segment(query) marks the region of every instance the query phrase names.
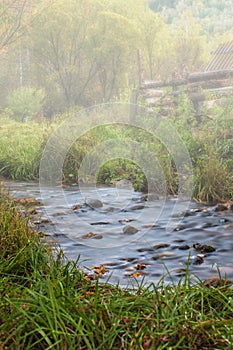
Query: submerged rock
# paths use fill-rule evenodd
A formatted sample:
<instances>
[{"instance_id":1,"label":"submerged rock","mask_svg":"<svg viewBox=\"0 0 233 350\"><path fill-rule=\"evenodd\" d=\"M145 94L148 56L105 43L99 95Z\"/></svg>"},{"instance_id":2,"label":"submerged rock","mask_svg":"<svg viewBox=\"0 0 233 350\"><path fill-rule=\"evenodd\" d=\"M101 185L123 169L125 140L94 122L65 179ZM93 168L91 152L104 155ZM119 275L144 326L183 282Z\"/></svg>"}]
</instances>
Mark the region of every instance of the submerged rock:
<instances>
[{"instance_id":1,"label":"submerged rock","mask_svg":"<svg viewBox=\"0 0 233 350\"><path fill-rule=\"evenodd\" d=\"M123 229L123 233L126 234L130 235L133 234L137 233L139 230L135 227L130 225L126 225Z\"/></svg>"},{"instance_id":2,"label":"submerged rock","mask_svg":"<svg viewBox=\"0 0 233 350\"><path fill-rule=\"evenodd\" d=\"M101 239L104 237L100 234L97 234L92 232L88 232L90 233L85 234L82 236L81 237L81 238L86 239L90 238L95 239Z\"/></svg>"},{"instance_id":3,"label":"submerged rock","mask_svg":"<svg viewBox=\"0 0 233 350\"><path fill-rule=\"evenodd\" d=\"M191 263L194 265L199 265L203 263L204 262L204 258L202 256L198 255L196 256L191 257Z\"/></svg>"},{"instance_id":4,"label":"submerged rock","mask_svg":"<svg viewBox=\"0 0 233 350\"><path fill-rule=\"evenodd\" d=\"M216 249L216 248L210 245L206 245L206 244L203 245L199 243L194 243L193 246L194 249L203 253L210 253L215 251Z\"/></svg>"},{"instance_id":5,"label":"submerged rock","mask_svg":"<svg viewBox=\"0 0 233 350\"><path fill-rule=\"evenodd\" d=\"M159 243L155 245L154 244L153 249L155 249L158 250L156 249L166 248L170 246L170 244L164 243Z\"/></svg>"},{"instance_id":6,"label":"submerged rock","mask_svg":"<svg viewBox=\"0 0 233 350\"><path fill-rule=\"evenodd\" d=\"M103 203L100 200L96 199L86 199L85 204L90 207L94 209L103 207Z\"/></svg>"},{"instance_id":7,"label":"submerged rock","mask_svg":"<svg viewBox=\"0 0 233 350\"><path fill-rule=\"evenodd\" d=\"M180 250L186 250L190 249L190 246L186 244L182 245L177 248Z\"/></svg>"},{"instance_id":8,"label":"submerged rock","mask_svg":"<svg viewBox=\"0 0 233 350\"><path fill-rule=\"evenodd\" d=\"M131 207L130 206L130 210L140 210L145 208L148 207L142 204L137 204L139 205L135 205Z\"/></svg>"},{"instance_id":9,"label":"submerged rock","mask_svg":"<svg viewBox=\"0 0 233 350\"><path fill-rule=\"evenodd\" d=\"M230 210L232 211L233 209L233 202L229 201L230 202L223 203L219 203L214 207L214 211L216 212Z\"/></svg>"}]
</instances>

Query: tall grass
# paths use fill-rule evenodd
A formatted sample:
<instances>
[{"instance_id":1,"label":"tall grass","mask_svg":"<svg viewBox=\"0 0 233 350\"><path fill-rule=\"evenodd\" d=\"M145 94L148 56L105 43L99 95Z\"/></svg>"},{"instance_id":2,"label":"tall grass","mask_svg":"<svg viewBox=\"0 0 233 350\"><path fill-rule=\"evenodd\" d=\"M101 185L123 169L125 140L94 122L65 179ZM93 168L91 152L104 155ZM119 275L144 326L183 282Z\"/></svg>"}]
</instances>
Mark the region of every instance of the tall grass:
<instances>
[{"instance_id":1,"label":"tall grass","mask_svg":"<svg viewBox=\"0 0 233 350\"><path fill-rule=\"evenodd\" d=\"M129 349L232 349L233 343L233 321L232 317L233 307L233 291L231 287L223 284L218 287L206 286L199 281L193 283L188 274L177 284L166 285L163 281L157 286L153 285L147 286L140 285L126 289L101 283L101 280L91 281L91 277L81 272L78 267L78 262L67 261L62 252L55 253L44 243L44 239L29 227L27 218L20 214L14 203L2 194L0 202L0 349L18 350L33 349L43 350L54 349L60 350Z\"/></svg>"},{"instance_id":2,"label":"tall grass","mask_svg":"<svg viewBox=\"0 0 233 350\"><path fill-rule=\"evenodd\" d=\"M230 170L226 163L223 159L220 159L218 155L213 151L208 157L206 157L198 161L198 165L195 170L195 187L193 195L196 200L203 203L211 204L215 204L218 202L222 202L226 200L231 198L233 191L233 178Z\"/></svg>"},{"instance_id":3,"label":"tall grass","mask_svg":"<svg viewBox=\"0 0 233 350\"><path fill-rule=\"evenodd\" d=\"M39 166L44 144L52 128L45 123L39 124L34 122L26 123L17 122L2 116L0 118L1 123L0 134L0 175L8 178L20 180L30 180L38 177Z\"/></svg>"},{"instance_id":4,"label":"tall grass","mask_svg":"<svg viewBox=\"0 0 233 350\"><path fill-rule=\"evenodd\" d=\"M190 123L190 117L186 116L177 117L169 120L178 130L188 150L194 169L194 187L193 196L196 200L210 204L220 201L226 201L233 198L233 180L232 173L233 167L231 157L233 144L230 139L221 137L227 133L232 136L232 123L227 125L229 130L224 127L225 123L218 126L215 120L201 123L197 126L193 116ZM149 182L154 184L155 190L159 193L162 181L166 182L166 189L169 194L177 194L179 183L179 175L168 149L150 134L144 130L133 127L114 126L108 125L99 127L89 131L73 143L66 156L63 166L63 182L68 183L76 183L80 180L79 168L83 159L100 144L107 140L119 140L127 142L132 140L140 144L145 154L139 154L137 159L142 159L149 171ZM38 179L39 173L40 160L47 141L52 131L62 122L61 118L50 124L44 121L39 124L35 122L22 123L14 121L4 116L0 116L1 125L0 132L0 176L18 180L27 180ZM130 159L124 159L124 150L121 158L112 159L101 165L98 174L93 171L95 164L100 164L102 155L97 151L92 153L92 157L87 174L87 178L81 180L93 181L97 175L97 181L107 184L120 178L124 178L132 182L135 190L147 191L148 180L139 165L135 163ZM156 158L162 169L163 180L159 178L158 171L152 169L151 164L147 164L147 152L154 152ZM119 154L121 154L121 143L119 142ZM191 113L189 107L185 113ZM194 124L196 131L191 131ZM147 116L144 123L148 123ZM133 157L136 151L132 150Z\"/></svg>"}]
</instances>

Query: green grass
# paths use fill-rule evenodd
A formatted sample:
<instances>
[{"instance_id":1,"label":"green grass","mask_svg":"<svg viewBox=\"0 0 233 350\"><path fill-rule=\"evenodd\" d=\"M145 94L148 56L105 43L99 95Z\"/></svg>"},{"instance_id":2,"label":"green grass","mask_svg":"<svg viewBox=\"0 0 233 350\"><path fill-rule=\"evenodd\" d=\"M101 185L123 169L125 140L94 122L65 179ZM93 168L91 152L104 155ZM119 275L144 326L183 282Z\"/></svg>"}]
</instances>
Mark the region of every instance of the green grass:
<instances>
[{"instance_id":1,"label":"green grass","mask_svg":"<svg viewBox=\"0 0 233 350\"><path fill-rule=\"evenodd\" d=\"M0 201L0 349L11 349L24 350L35 349L40 350L55 349L59 350L88 349L199 349L233 349L233 289L226 285L219 287L207 287L201 281L192 282L188 275L177 284L166 285L163 281L158 285L142 286L125 289L101 283L101 279L94 280L88 275L81 272L77 262L68 261L60 250L52 251L49 245L44 244L44 238L29 226L29 222L10 199L2 194Z\"/></svg>"},{"instance_id":2,"label":"green grass","mask_svg":"<svg viewBox=\"0 0 233 350\"><path fill-rule=\"evenodd\" d=\"M39 124L34 122L28 123L22 123L0 115L1 128L0 129L0 175L9 178L19 180L30 180L38 178L39 166L45 142L53 126L48 127L48 125L44 123Z\"/></svg>"},{"instance_id":3,"label":"green grass","mask_svg":"<svg viewBox=\"0 0 233 350\"><path fill-rule=\"evenodd\" d=\"M96 180L102 183L108 184L120 178L124 178L132 182L135 190L147 192L148 183L152 184L154 192L164 194L165 187L168 194L177 194L179 190L179 175L185 178L186 174L179 174L169 151L162 143L154 138L144 130L133 127L113 126L101 126L89 131L73 143L65 157L62 172L62 182L67 183L77 183L80 179L92 183ZM233 127L232 123L228 123L226 127L223 121L217 127L217 119L201 123L197 127L196 122L190 122L187 116L174 116L169 119L169 123L173 123L187 148L193 167L193 196L197 201L212 204L233 199L233 179L232 175L233 165L232 160L233 142L232 144ZM46 143L52 131L59 125L62 118L48 125L45 119L40 124L35 121L21 123L0 115L0 176L17 180L29 180L38 179L40 162ZM141 145L143 151L132 148L132 158L130 153L124 158L125 154L120 141L116 154L122 154L122 158L118 157L108 160L104 164L100 163L103 155L96 147L108 140L120 140L126 143L133 140ZM161 174L158 174L158 170L154 169L147 158L147 152L154 152L156 158L161 169ZM86 172L83 179L79 172L80 166L86 155ZM141 160L142 164L136 164L131 158ZM98 173L94 171L96 163L100 165ZM145 115L145 125L151 121ZM59 147L56 147L55 152L59 155ZM147 175L143 171L141 165L146 169ZM61 137L61 145L65 142ZM194 131L191 129L195 126Z\"/></svg>"}]
</instances>

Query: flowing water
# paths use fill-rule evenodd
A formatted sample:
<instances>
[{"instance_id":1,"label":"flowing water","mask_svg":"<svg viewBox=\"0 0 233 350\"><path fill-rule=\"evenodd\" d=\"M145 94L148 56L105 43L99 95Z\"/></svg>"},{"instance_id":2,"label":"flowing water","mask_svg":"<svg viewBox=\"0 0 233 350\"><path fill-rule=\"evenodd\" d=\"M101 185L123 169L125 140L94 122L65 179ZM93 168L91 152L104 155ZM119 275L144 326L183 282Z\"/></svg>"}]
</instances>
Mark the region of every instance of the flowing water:
<instances>
[{"instance_id":1,"label":"flowing water","mask_svg":"<svg viewBox=\"0 0 233 350\"><path fill-rule=\"evenodd\" d=\"M142 193L134 192L129 186L103 187L89 187L80 189L76 186L39 189L38 183L12 182L6 182L5 185L15 198L23 198L34 197L43 204L36 207L37 213L32 220L33 224L39 231L43 231L54 242L59 245L69 259L78 260L79 267L92 274L94 265L98 274L102 270L96 267L102 265L108 270L101 278L114 284L118 283L122 286L128 286L136 281L148 283L152 282L157 283L164 276L166 282L177 281L186 273L188 265L190 274L195 276L202 280L219 273L233 279L233 212L229 210L225 211L216 211L214 207L205 208L194 202L178 198L146 198Z\"/></svg>"}]
</instances>

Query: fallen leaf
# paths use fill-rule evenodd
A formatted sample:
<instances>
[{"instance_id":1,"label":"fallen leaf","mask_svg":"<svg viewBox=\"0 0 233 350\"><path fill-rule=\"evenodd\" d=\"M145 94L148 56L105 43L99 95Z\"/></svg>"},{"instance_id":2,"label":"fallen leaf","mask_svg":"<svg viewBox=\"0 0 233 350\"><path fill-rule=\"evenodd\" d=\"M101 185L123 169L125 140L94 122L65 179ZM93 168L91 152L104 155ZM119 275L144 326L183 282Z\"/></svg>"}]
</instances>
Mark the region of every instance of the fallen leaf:
<instances>
[{"instance_id":1,"label":"fallen leaf","mask_svg":"<svg viewBox=\"0 0 233 350\"><path fill-rule=\"evenodd\" d=\"M135 272L130 276L137 277L138 277L146 275L146 273L144 272Z\"/></svg>"},{"instance_id":2,"label":"fallen leaf","mask_svg":"<svg viewBox=\"0 0 233 350\"><path fill-rule=\"evenodd\" d=\"M103 275L110 270L106 269L104 265L99 265L101 266L92 266L91 269L93 269L96 274L99 275Z\"/></svg>"},{"instance_id":3,"label":"fallen leaf","mask_svg":"<svg viewBox=\"0 0 233 350\"><path fill-rule=\"evenodd\" d=\"M81 237L81 238L86 239L91 238L96 239L100 239L104 237L100 234L97 234L92 232L88 232L90 233L85 234L82 236Z\"/></svg>"},{"instance_id":4,"label":"fallen leaf","mask_svg":"<svg viewBox=\"0 0 233 350\"><path fill-rule=\"evenodd\" d=\"M139 264L141 263L137 264L136 269L137 270L142 270L146 268L146 265L144 264Z\"/></svg>"}]
</instances>

